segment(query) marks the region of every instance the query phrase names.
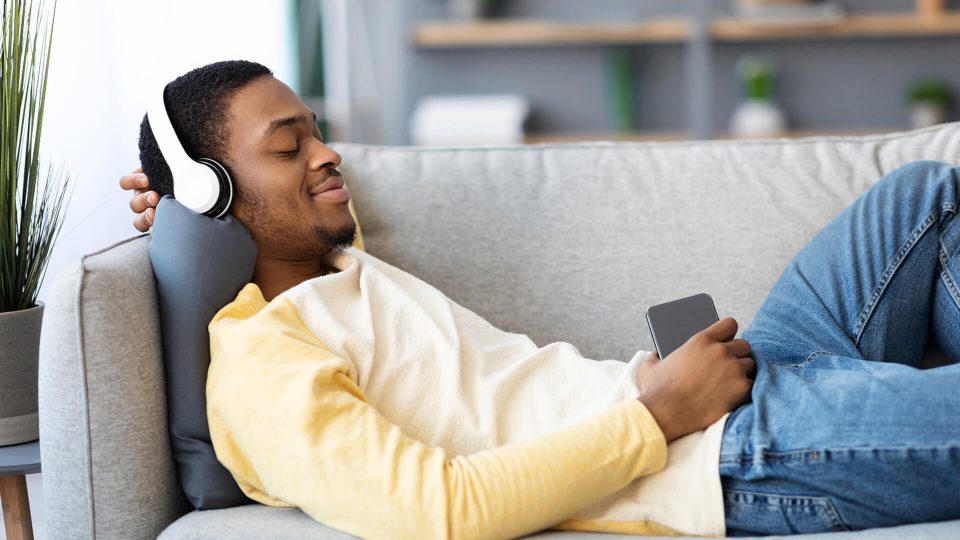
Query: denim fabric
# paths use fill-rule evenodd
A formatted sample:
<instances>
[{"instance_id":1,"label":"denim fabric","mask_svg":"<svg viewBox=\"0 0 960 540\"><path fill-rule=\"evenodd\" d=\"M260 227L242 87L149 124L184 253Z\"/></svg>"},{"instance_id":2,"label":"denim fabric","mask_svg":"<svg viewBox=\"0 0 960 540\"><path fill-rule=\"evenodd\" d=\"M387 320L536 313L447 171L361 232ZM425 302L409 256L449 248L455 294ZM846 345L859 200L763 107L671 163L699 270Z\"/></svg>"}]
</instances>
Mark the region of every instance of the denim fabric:
<instances>
[{"instance_id":1,"label":"denim fabric","mask_svg":"<svg viewBox=\"0 0 960 540\"><path fill-rule=\"evenodd\" d=\"M751 343L758 370L750 402L733 411L726 424L721 447L720 466L728 535L790 534L850 530L960 518L960 363L960 227L957 218L960 167L924 160L905 165L883 177L823 229L791 261L742 336ZM956 363L922 371L916 368L930 339Z\"/></svg>"}]
</instances>

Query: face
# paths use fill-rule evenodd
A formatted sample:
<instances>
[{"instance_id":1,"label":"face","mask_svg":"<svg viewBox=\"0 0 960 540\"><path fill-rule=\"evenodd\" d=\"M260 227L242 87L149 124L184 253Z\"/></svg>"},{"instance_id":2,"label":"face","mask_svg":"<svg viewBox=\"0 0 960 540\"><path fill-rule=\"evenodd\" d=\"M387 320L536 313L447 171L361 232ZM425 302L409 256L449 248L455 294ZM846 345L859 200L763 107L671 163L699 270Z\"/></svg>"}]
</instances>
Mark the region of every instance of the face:
<instances>
[{"instance_id":1,"label":"face","mask_svg":"<svg viewBox=\"0 0 960 540\"><path fill-rule=\"evenodd\" d=\"M293 261L316 260L333 249L349 245L353 240L356 226L347 204L350 194L346 189L326 189L343 185L338 169L342 157L323 143L315 115L290 88L273 77L265 76L249 82L231 96L228 112L227 126L229 131L227 161L235 177L237 196L231 208L233 215L250 230L261 256Z\"/></svg>"}]
</instances>

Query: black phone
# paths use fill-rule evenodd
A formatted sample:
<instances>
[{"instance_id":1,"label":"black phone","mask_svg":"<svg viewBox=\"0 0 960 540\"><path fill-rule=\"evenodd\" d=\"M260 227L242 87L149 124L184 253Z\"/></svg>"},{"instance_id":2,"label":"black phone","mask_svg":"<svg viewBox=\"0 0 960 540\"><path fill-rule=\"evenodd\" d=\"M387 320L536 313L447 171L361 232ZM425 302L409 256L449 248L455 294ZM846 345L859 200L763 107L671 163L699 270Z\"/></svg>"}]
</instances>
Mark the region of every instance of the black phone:
<instances>
[{"instance_id":1,"label":"black phone","mask_svg":"<svg viewBox=\"0 0 960 540\"><path fill-rule=\"evenodd\" d=\"M706 292L696 295L652 306L646 310L646 317L650 332L659 357L663 359L683 344L691 337L719 320L717 312L712 298Z\"/></svg>"}]
</instances>

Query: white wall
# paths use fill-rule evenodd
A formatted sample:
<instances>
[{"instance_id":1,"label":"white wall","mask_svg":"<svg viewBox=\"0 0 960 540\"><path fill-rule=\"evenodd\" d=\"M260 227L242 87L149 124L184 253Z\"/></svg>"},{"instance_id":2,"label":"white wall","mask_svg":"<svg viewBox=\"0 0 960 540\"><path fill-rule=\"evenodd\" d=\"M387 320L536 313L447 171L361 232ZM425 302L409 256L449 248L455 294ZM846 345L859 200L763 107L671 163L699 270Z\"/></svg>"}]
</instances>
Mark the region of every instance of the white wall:
<instances>
[{"instance_id":1,"label":"white wall","mask_svg":"<svg viewBox=\"0 0 960 540\"><path fill-rule=\"evenodd\" d=\"M132 226L133 215L128 206L129 194L118 189L118 177L138 166L137 138L147 96L172 79L193 68L218 60L244 59L262 62L291 87L297 89L293 10L288 0L59 0L44 123L42 157L56 164L62 163L70 173L75 189L58 244L54 251L40 295L41 302L58 271L81 256L138 233Z\"/></svg>"},{"instance_id":2,"label":"white wall","mask_svg":"<svg viewBox=\"0 0 960 540\"><path fill-rule=\"evenodd\" d=\"M293 11L288 0L59 0L43 131L42 159L65 166L75 187L59 241L55 247L39 297L41 302L58 272L81 256L138 233L132 226L133 215L128 206L129 194L118 188L118 177L138 166L137 136L147 97L162 85L186 71L214 61L232 59L244 59L262 62L292 88L297 88ZM26 476L36 539L45 538L41 474ZM7 538L0 526L0 540Z\"/></svg>"}]
</instances>

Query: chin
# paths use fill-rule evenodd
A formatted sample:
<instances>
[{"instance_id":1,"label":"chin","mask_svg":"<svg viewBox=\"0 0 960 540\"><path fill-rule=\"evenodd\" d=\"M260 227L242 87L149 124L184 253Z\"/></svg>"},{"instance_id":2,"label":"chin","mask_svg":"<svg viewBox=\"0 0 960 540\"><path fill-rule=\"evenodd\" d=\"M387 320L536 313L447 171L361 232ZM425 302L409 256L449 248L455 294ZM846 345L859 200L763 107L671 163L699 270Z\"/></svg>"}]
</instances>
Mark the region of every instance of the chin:
<instances>
[{"instance_id":1,"label":"chin","mask_svg":"<svg viewBox=\"0 0 960 540\"><path fill-rule=\"evenodd\" d=\"M356 234L356 224L351 215L350 220L346 223L334 225L329 223L325 223L314 227L314 232L317 238L323 243L334 249L349 247L355 238Z\"/></svg>"}]
</instances>

